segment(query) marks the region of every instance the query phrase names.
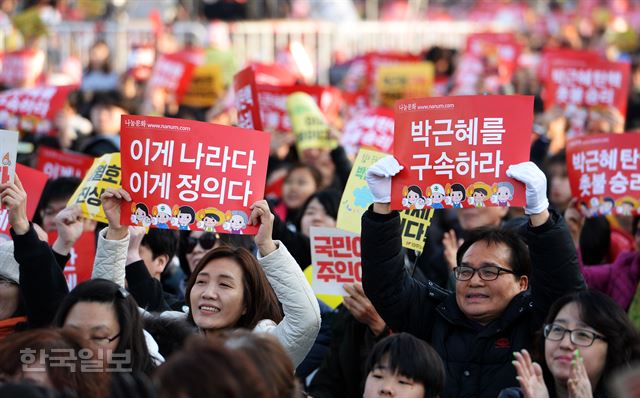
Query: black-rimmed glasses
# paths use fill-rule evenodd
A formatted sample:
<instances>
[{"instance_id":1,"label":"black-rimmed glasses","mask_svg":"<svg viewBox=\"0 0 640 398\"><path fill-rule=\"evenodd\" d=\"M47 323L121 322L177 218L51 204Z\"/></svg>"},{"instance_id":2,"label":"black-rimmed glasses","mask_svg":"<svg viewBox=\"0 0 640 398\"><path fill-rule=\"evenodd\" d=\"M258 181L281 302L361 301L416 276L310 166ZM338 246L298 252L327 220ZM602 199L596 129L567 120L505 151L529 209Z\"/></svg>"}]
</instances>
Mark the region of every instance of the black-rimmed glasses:
<instances>
[{"instance_id":1,"label":"black-rimmed glasses","mask_svg":"<svg viewBox=\"0 0 640 398\"><path fill-rule=\"evenodd\" d=\"M454 275L456 280L463 281L467 281L473 278L474 273L478 273L481 280L487 281L491 281L495 280L499 277L501 273L508 273L513 274L514 272L510 270L500 267L496 266L484 266L480 268L476 269L471 267L465 266L458 266L453 269Z\"/></svg>"},{"instance_id":2,"label":"black-rimmed glasses","mask_svg":"<svg viewBox=\"0 0 640 398\"><path fill-rule=\"evenodd\" d=\"M596 339L606 340L605 337L595 332L583 329L577 329L571 330L557 324L552 323L544 325L543 333L545 338L552 341L561 341L564 337L566 333L570 333L570 340L575 346L587 347L591 346Z\"/></svg>"}]
</instances>

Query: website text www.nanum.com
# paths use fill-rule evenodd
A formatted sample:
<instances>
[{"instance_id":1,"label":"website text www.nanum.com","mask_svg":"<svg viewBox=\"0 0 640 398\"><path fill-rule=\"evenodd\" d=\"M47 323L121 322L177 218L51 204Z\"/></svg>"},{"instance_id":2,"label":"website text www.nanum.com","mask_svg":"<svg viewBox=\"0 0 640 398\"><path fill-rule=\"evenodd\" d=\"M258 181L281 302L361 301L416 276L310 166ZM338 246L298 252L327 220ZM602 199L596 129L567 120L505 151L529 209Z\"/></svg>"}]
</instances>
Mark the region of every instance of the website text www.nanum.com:
<instances>
[{"instance_id":1,"label":"website text www.nanum.com","mask_svg":"<svg viewBox=\"0 0 640 398\"><path fill-rule=\"evenodd\" d=\"M455 108L455 104L428 104L426 105L418 105L416 109L419 110L424 110L443 109L448 109Z\"/></svg>"},{"instance_id":2,"label":"website text www.nanum.com","mask_svg":"<svg viewBox=\"0 0 640 398\"><path fill-rule=\"evenodd\" d=\"M162 124L146 123L146 127L149 128L174 130L183 131L189 131L192 129L188 126L184 126L172 125Z\"/></svg>"}]
</instances>

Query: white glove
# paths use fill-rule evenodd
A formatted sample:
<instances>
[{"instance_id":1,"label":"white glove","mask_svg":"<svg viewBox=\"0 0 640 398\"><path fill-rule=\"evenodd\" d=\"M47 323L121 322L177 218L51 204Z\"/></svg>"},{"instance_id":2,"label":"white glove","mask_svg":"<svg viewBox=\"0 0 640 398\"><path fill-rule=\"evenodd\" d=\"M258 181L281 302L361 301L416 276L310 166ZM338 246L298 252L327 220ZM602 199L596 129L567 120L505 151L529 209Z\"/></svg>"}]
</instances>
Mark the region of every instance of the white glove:
<instances>
[{"instance_id":1,"label":"white glove","mask_svg":"<svg viewBox=\"0 0 640 398\"><path fill-rule=\"evenodd\" d=\"M526 201L525 214L537 214L541 213L549 207L549 203L546 195L547 185L546 175L532 162L528 161L515 165L510 165L506 172L507 176L522 182L526 185Z\"/></svg>"},{"instance_id":2,"label":"white glove","mask_svg":"<svg viewBox=\"0 0 640 398\"><path fill-rule=\"evenodd\" d=\"M396 175L403 168L392 155L388 155L378 161L369 167L366 173L366 180L370 190L374 199L374 203L390 203L391 199L391 177Z\"/></svg>"}]
</instances>

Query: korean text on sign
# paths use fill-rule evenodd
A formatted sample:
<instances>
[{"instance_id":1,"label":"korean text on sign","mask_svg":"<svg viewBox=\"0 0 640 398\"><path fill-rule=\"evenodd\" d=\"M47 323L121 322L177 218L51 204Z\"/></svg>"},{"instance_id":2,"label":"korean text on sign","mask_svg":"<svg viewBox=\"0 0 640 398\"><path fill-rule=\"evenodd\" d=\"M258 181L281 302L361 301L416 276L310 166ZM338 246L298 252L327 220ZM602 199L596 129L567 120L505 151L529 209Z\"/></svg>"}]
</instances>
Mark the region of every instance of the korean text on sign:
<instances>
[{"instance_id":1,"label":"korean text on sign","mask_svg":"<svg viewBox=\"0 0 640 398\"><path fill-rule=\"evenodd\" d=\"M111 154L107 154L95 160L92 166L87 173L80 185L69 200L68 205L80 204L84 217L96 221L106 223L108 222L102 208L101 196L107 188L120 188L121 184L121 165L119 152Z\"/></svg>"},{"instance_id":2,"label":"korean text on sign","mask_svg":"<svg viewBox=\"0 0 640 398\"><path fill-rule=\"evenodd\" d=\"M123 223L159 228L166 228L237 234L252 233L257 228L248 226L249 206L263 196L270 135L257 131L176 119L131 116L123 117L122 126L123 186L132 196L134 203L122 212Z\"/></svg>"},{"instance_id":3,"label":"korean text on sign","mask_svg":"<svg viewBox=\"0 0 640 398\"><path fill-rule=\"evenodd\" d=\"M604 216L612 214L627 216L640 215L640 134L599 134L573 138L567 142L567 163L569 178L572 194L578 201L579 208L586 216Z\"/></svg>"},{"instance_id":4,"label":"korean text on sign","mask_svg":"<svg viewBox=\"0 0 640 398\"><path fill-rule=\"evenodd\" d=\"M525 204L524 185L506 176L506 170L509 165L527 161L529 157L529 144L533 118L533 98L523 96L462 96L418 99L399 101L396 105L396 120L394 138L394 154L404 168L392 181L392 209L453 208L496 206L521 206Z\"/></svg>"},{"instance_id":5,"label":"korean text on sign","mask_svg":"<svg viewBox=\"0 0 640 398\"><path fill-rule=\"evenodd\" d=\"M313 285L314 293L323 294L340 295L345 294L341 286L345 283L352 283L361 282L361 242L360 235L334 228L312 227L310 231L311 236L312 262L314 266Z\"/></svg>"}]
</instances>

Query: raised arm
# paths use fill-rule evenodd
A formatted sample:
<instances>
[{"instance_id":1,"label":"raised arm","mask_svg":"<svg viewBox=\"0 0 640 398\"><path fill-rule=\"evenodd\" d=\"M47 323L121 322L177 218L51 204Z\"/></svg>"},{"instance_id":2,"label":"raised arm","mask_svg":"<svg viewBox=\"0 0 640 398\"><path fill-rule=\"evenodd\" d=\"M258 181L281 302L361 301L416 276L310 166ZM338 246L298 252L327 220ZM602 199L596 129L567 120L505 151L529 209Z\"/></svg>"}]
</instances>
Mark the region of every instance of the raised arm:
<instances>
[{"instance_id":1,"label":"raised arm","mask_svg":"<svg viewBox=\"0 0 640 398\"><path fill-rule=\"evenodd\" d=\"M9 221L12 226L11 233L14 243L14 256L19 265L20 274L19 279L20 290L25 302L27 319L30 327L45 327L50 324L57 310L59 304L68 293L66 280L48 243L39 239L26 214L27 195L17 175L14 183L0 184L0 196L3 204L8 210Z\"/></svg>"},{"instance_id":2,"label":"raised arm","mask_svg":"<svg viewBox=\"0 0 640 398\"><path fill-rule=\"evenodd\" d=\"M120 225L120 205L122 200L131 201L130 195L125 190L108 188L101 196L102 205L109 224L109 226L99 232L96 253L92 275L92 279L100 278L109 280L116 283L122 287L125 287L125 269L129 239L128 227Z\"/></svg>"},{"instance_id":3,"label":"raised arm","mask_svg":"<svg viewBox=\"0 0 640 398\"><path fill-rule=\"evenodd\" d=\"M433 283L426 286L413 279L405 270L402 248L400 220L398 212L390 210L391 177L399 172L402 168L392 156L387 156L371 166L367 172L366 178L375 202L362 216L362 271L364 292L382 318L393 331L406 331L422 338L429 338L424 334L429 332L436 306L446 295Z\"/></svg>"},{"instance_id":4,"label":"raised arm","mask_svg":"<svg viewBox=\"0 0 640 398\"><path fill-rule=\"evenodd\" d=\"M282 305L284 313L284 319L276 326L267 330L275 335L288 353L296 367L302 362L311 348L319 332L321 320L319 306L313 292L299 266L282 243L271 239L274 216L269 210L267 202L262 199L251 206L252 212L250 219L250 225L260 223L260 228L255 237L255 241L258 248L258 259L278 299Z\"/></svg>"},{"instance_id":5,"label":"raised arm","mask_svg":"<svg viewBox=\"0 0 640 398\"><path fill-rule=\"evenodd\" d=\"M555 300L565 294L586 288L580 269L574 243L568 227L563 218L554 211L547 210L549 203L546 196L546 190L547 182L543 172L533 162L527 162L516 165L510 166L506 174L526 184L526 202L525 213L530 215L530 220L524 232L525 240L529 247L532 266L532 271L530 281L531 290L536 304L536 310L540 317L544 317Z\"/></svg>"}]
</instances>

